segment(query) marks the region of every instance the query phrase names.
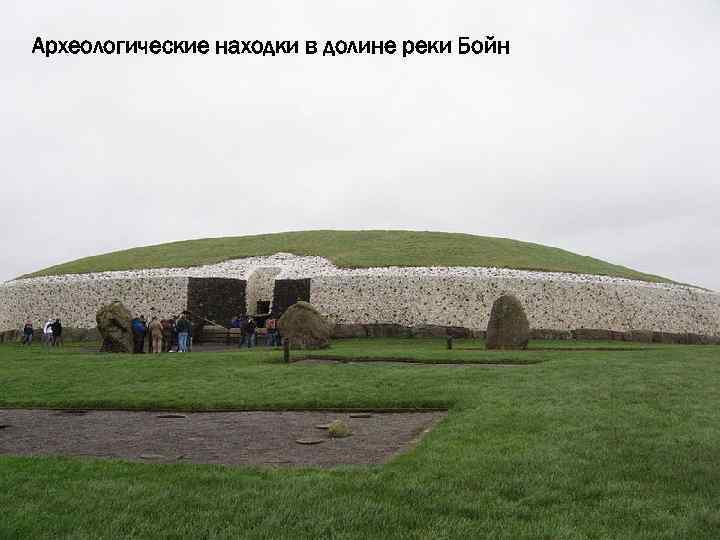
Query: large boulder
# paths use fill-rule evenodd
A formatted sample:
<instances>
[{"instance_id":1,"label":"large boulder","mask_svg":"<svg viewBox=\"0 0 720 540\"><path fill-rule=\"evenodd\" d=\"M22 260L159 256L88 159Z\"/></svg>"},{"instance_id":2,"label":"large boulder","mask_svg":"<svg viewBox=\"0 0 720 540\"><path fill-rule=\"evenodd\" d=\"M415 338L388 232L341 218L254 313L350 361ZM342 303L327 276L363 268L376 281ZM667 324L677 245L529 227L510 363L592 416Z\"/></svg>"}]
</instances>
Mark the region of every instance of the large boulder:
<instances>
[{"instance_id":1,"label":"large boulder","mask_svg":"<svg viewBox=\"0 0 720 540\"><path fill-rule=\"evenodd\" d=\"M120 301L115 301L110 304L104 306L99 309L96 315L97 328L102 338L101 352L131 353L133 350L133 343L131 327L131 322L132 316L126 307Z\"/></svg>"},{"instance_id":2,"label":"large boulder","mask_svg":"<svg viewBox=\"0 0 720 540\"><path fill-rule=\"evenodd\" d=\"M329 347L331 332L333 328L313 306L307 302L299 301L288 308L278 321L278 327L282 337L289 339L291 349L321 349Z\"/></svg>"},{"instance_id":3,"label":"large boulder","mask_svg":"<svg viewBox=\"0 0 720 540\"><path fill-rule=\"evenodd\" d=\"M528 320L520 301L513 295L504 295L496 300L493 304L487 329L486 344L486 349L496 349L513 350L526 349L530 338L530 329Z\"/></svg>"}]
</instances>

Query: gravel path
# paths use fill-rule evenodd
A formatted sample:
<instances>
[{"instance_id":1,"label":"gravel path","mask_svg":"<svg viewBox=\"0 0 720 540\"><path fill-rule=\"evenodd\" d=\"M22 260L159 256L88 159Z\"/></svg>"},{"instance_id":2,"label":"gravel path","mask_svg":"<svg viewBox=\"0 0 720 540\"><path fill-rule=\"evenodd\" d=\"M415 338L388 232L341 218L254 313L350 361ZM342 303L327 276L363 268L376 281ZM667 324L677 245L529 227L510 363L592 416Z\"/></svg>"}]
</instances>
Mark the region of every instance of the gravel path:
<instances>
[{"instance_id":1,"label":"gravel path","mask_svg":"<svg viewBox=\"0 0 720 540\"><path fill-rule=\"evenodd\" d=\"M346 464L356 465L385 463L398 453L408 450L444 416L447 412L372 413L368 418L352 418L351 413L315 412L217 412L201 413L106 411L77 411L0 409L0 454L33 456L40 455L80 456L160 463L192 463L238 465L301 466L331 467ZM344 439L330 439L326 431L314 426L329 423L337 419L345 420L354 434ZM296 440L323 441L316 444L299 444Z\"/></svg>"}]
</instances>

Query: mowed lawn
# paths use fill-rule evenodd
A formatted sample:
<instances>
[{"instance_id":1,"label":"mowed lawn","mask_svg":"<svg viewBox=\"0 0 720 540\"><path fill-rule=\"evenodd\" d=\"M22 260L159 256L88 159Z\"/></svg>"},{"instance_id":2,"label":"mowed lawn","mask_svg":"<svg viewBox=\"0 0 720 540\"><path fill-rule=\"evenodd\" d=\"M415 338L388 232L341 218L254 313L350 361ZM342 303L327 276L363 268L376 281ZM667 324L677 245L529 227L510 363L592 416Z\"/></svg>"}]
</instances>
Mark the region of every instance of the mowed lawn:
<instances>
[{"instance_id":1,"label":"mowed lawn","mask_svg":"<svg viewBox=\"0 0 720 540\"><path fill-rule=\"evenodd\" d=\"M444 351L444 340L350 340L335 343L332 350L322 354L377 356L423 356L427 361L447 359L448 353L464 361L531 358L542 363L509 367L387 365L375 363L283 364L280 351L257 350L236 352L130 356L83 353L79 346L50 351L13 345L0 345L0 407L102 407L173 409L259 409L447 407L450 414L412 451L383 466L288 470L268 468L146 464L74 458L36 458L0 457L0 538L483 538L717 538L720 534L720 346L638 346L623 351L530 351L515 353L456 350L482 344L457 340L453 351ZM610 346L596 342L577 346Z\"/></svg>"}]
</instances>

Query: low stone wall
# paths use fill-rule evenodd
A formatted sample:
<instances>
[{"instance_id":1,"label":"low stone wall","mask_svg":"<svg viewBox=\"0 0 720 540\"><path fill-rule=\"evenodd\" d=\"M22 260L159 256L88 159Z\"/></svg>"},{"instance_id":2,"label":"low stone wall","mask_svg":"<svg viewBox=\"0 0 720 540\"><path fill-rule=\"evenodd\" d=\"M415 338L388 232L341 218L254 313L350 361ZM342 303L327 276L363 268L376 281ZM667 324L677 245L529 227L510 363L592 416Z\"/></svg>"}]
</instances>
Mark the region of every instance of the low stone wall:
<instances>
[{"instance_id":1,"label":"low stone wall","mask_svg":"<svg viewBox=\"0 0 720 540\"><path fill-rule=\"evenodd\" d=\"M71 328L65 327L62 334L64 342L97 342L101 341L101 336L97 328ZM0 333L0 343L20 343L23 339L22 330L7 330ZM36 330L33 336L33 343L42 343L42 332Z\"/></svg>"},{"instance_id":2,"label":"low stone wall","mask_svg":"<svg viewBox=\"0 0 720 540\"><path fill-rule=\"evenodd\" d=\"M622 332L597 329L579 329L571 330L533 329L531 333L531 340L548 340L617 341L643 343L683 344L700 345L720 345L720 336L713 336L688 333L676 333L645 331ZM450 337L458 339L484 339L487 331L458 327L448 327L432 325L425 325L414 327L406 327L395 324L336 324L333 329L331 337L335 339L387 337L416 338L445 338Z\"/></svg>"}]
</instances>

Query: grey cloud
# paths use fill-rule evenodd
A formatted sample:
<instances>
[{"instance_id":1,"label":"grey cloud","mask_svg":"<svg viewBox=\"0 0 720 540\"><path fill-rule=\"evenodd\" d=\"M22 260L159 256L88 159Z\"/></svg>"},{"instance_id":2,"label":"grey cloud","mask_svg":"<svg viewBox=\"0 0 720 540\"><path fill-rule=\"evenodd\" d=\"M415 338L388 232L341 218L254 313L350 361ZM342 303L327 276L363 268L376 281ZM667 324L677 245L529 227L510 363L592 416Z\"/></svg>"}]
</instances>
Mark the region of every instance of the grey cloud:
<instances>
[{"instance_id":1,"label":"grey cloud","mask_svg":"<svg viewBox=\"0 0 720 540\"><path fill-rule=\"evenodd\" d=\"M720 71L717 67L719 9L717 2L693 1L684 3L560 1L546 2L368 2L350 5L327 1L244 3L146 2L98 3L78 2L8 2L1 22L3 81L0 91L3 196L0 202L0 225L6 232L0 280L65 260L131 246L188 238L316 228L376 228L435 229L505 236L553 245L720 290L720 255L717 251L720 161L716 130L720 122ZM447 38L488 33L513 41L510 57L329 58L300 56L292 58L58 57L49 60L29 54L34 37L109 39L224 39L243 38L296 39Z\"/></svg>"}]
</instances>

